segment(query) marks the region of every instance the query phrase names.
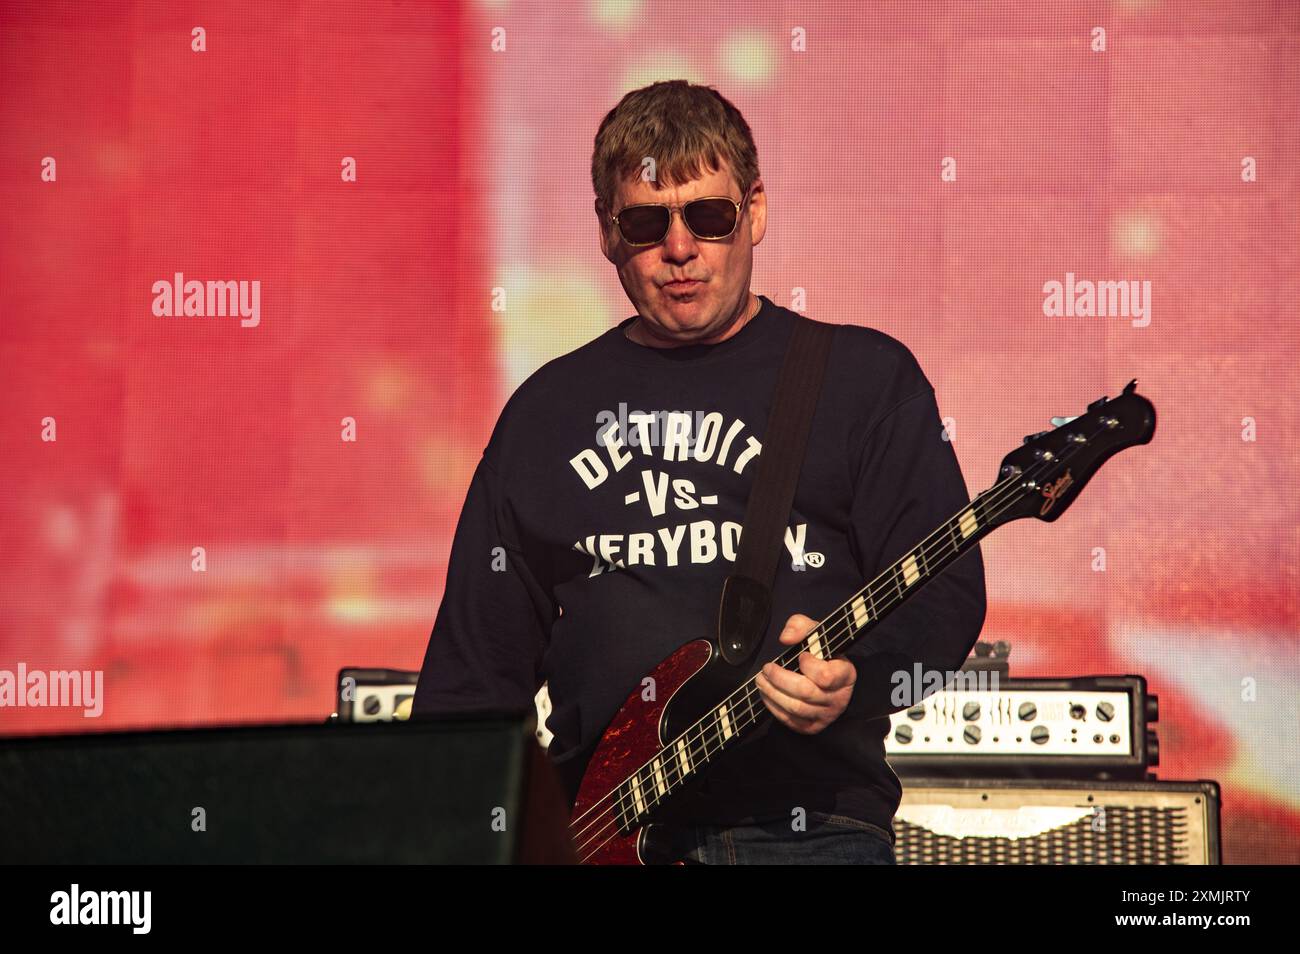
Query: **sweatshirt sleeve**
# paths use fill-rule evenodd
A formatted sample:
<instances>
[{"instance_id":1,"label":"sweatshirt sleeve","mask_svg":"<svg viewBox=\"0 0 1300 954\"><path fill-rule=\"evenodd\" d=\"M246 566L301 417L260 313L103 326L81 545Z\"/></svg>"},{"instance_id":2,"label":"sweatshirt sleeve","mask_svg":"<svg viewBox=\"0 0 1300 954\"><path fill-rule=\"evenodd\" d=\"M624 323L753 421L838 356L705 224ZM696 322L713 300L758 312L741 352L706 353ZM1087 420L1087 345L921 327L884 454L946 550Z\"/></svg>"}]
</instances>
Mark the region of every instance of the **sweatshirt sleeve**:
<instances>
[{"instance_id":1,"label":"sweatshirt sleeve","mask_svg":"<svg viewBox=\"0 0 1300 954\"><path fill-rule=\"evenodd\" d=\"M484 455L474 473L453 539L443 597L431 634L412 706L414 716L466 712L525 712L532 706L541 682L542 659L555 615L555 604L524 558L499 473Z\"/></svg>"},{"instance_id":2,"label":"sweatshirt sleeve","mask_svg":"<svg viewBox=\"0 0 1300 954\"><path fill-rule=\"evenodd\" d=\"M865 582L870 581L961 510L970 499L952 444L942 437L942 424L933 390L922 375L919 391L905 398L869 429L858 470L851 513L853 541ZM981 633L987 610L983 559L978 544L898 605L849 649L847 656L857 668L857 679L847 711L851 714L870 718L887 716L916 702L909 687L906 705L897 705L895 673L907 673L907 687L914 686L915 665L920 663L922 673L959 671Z\"/></svg>"}]
</instances>

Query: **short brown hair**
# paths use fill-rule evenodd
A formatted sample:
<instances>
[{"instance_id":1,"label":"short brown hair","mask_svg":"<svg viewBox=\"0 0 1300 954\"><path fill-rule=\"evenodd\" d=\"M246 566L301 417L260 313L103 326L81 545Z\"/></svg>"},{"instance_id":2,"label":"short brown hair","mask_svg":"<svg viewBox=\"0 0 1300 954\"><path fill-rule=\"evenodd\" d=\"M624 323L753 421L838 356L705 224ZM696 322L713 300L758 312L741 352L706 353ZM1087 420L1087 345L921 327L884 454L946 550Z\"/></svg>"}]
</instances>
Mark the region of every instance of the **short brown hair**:
<instances>
[{"instance_id":1,"label":"short brown hair","mask_svg":"<svg viewBox=\"0 0 1300 954\"><path fill-rule=\"evenodd\" d=\"M640 174L644 158L651 157L655 163L656 187L679 185L699 177L707 170L721 169L719 160L725 160L743 195L759 176L758 156L750 128L737 108L710 86L696 85L684 80L660 81L627 93L604 118L596 134L591 171L593 188L606 214L611 213L618 183Z\"/></svg>"}]
</instances>

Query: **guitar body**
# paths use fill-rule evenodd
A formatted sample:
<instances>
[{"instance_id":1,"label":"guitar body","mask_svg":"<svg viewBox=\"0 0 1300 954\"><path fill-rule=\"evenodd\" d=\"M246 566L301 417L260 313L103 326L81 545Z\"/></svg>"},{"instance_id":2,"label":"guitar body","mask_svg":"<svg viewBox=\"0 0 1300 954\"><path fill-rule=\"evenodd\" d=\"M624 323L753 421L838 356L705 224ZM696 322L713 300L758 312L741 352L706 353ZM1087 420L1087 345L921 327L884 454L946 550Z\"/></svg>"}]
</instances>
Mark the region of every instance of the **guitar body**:
<instances>
[{"instance_id":1,"label":"guitar body","mask_svg":"<svg viewBox=\"0 0 1300 954\"><path fill-rule=\"evenodd\" d=\"M614 821L597 808L617 786L659 753L661 749L700 719L736 685L738 671L723 660L711 641L699 638L675 650L649 674L655 689L653 701L643 699L644 680L629 696L605 730L585 770L572 813L572 831L579 858L589 864L665 864L680 861L666 840L658 837L656 825L618 833ZM590 818L580 821L590 811Z\"/></svg>"}]
</instances>

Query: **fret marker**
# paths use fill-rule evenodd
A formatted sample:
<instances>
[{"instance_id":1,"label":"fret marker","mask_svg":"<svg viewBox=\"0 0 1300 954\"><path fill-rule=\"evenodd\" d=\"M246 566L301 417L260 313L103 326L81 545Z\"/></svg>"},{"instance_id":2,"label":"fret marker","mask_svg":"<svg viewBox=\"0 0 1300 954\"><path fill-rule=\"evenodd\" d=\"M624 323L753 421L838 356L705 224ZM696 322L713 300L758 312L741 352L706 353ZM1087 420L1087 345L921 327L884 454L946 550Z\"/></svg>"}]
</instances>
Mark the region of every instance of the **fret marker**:
<instances>
[{"instance_id":1,"label":"fret marker","mask_svg":"<svg viewBox=\"0 0 1300 954\"><path fill-rule=\"evenodd\" d=\"M639 778L635 777L632 780L632 787L634 803L636 807L638 816L645 814L646 807Z\"/></svg>"},{"instance_id":2,"label":"fret marker","mask_svg":"<svg viewBox=\"0 0 1300 954\"><path fill-rule=\"evenodd\" d=\"M656 758L653 763L653 777L657 793L661 798L666 790L666 786L662 768L661 759Z\"/></svg>"},{"instance_id":3,"label":"fret marker","mask_svg":"<svg viewBox=\"0 0 1300 954\"><path fill-rule=\"evenodd\" d=\"M905 582L909 586L913 585L920 577L920 573L918 568L916 559L913 555L909 555L903 562L903 574Z\"/></svg>"},{"instance_id":4,"label":"fret marker","mask_svg":"<svg viewBox=\"0 0 1300 954\"><path fill-rule=\"evenodd\" d=\"M960 527L963 537L968 537L975 533L978 528L977 520L972 510L968 508L961 516Z\"/></svg>"},{"instance_id":5,"label":"fret marker","mask_svg":"<svg viewBox=\"0 0 1300 954\"><path fill-rule=\"evenodd\" d=\"M727 706L724 704L718 708L718 719L722 730L724 742L729 739L734 733L731 726L731 722L727 710Z\"/></svg>"},{"instance_id":6,"label":"fret marker","mask_svg":"<svg viewBox=\"0 0 1300 954\"><path fill-rule=\"evenodd\" d=\"M683 778L689 774L692 770L687 748L684 738L678 741L677 746L679 763L681 767L681 774Z\"/></svg>"},{"instance_id":7,"label":"fret marker","mask_svg":"<svg viewBox=\"0 0 1300 954\"><path fill-rule=\"evenodd\" d=\"M808 650L815 658L824 659L823 650L823 645L821 639L820 632L815 629L809 635L807 639L808 645Z\"/></svg>"},{"instance_id":8,"label":"fret marker","mask_svg":"<svg viewBox=\"0 0 1300 954\"><path fill-rule=\"evenodd\" d=\"M858 596L852 601L853 615L853 623L855 628L861 628L870 619L863 596Z\"/></svg>"}]
</instances>

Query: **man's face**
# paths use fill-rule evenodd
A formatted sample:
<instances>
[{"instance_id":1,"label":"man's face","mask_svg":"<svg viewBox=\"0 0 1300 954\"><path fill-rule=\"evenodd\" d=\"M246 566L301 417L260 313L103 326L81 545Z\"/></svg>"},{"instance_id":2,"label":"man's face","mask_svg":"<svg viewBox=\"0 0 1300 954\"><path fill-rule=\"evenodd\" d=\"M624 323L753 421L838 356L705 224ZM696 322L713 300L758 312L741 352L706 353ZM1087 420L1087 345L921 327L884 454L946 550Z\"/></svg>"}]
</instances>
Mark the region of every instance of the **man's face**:
<instances>
[{"instance_id":1,"label":"man's face","mask_svg":"<svg viewBox=\"0 0 1300 954\"><path fill-rule=\"evenodd\" d=\"M764 235L766 203L761 179L755 182L748 204L742 206L737 227L729 237L719 240L699 240L687 229L679 207L694 198L726 196L740 202L742 195L725 162L723 168L679 186L656 190L653 184L636 177L619 185L612 210L603 210L597 200L602 252L617 268L622 286L643 320L646 333L666 345L702 343L724 331L738 314L743 315L748 307L753 251ZM664 240L656 245L633 247L624 242L617 226L609 222L608 212L618 213L627 206L643 203L664 203L678 206ZM691 286L672 286L670 281L686 278L700 282Z\"/></svg>"}]
</instances>

